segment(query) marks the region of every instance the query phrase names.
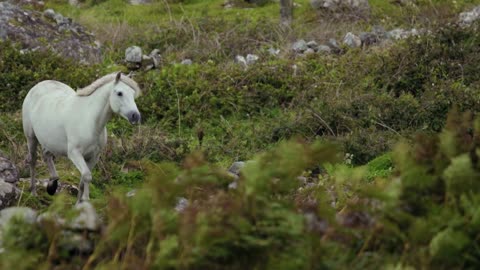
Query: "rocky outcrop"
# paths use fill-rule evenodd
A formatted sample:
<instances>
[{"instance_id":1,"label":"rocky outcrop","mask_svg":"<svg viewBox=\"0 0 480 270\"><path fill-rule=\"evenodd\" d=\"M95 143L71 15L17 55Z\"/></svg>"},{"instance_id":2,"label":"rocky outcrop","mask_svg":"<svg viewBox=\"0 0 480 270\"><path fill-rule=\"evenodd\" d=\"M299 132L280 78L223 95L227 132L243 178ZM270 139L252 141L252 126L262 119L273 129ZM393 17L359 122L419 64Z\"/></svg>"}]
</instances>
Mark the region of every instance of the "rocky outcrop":
<instances>
[{"instance_id":1,"label":"rocky outcrop","mask_svg":"<svg viewBox=\"0 0 480 270\"><path fill-rule=\"evenodd\" d=\"M7 158L0 152L0 210L10 206L15 205L19 197L20 192L16 185L19 180L19 173L15 165Z\"/></svg>"},{"instance_id":2,"label":"rocky outcrop","mask_svg":"<svg viewBox=\"0 0 480 270\"><path fill-rule=\"evenodd\" d=\"M22 226L35 226L40 234L44 228L51 228L53 224L54 227L59 229L56 248L61 252L65 252L69 254L92 254L94 247L94 238L98 237L102 225L98 216L93 206L88 202L82 202L74 207L73 211L63 218L57 213L46 212L38 215L36 211L27 207L11 207L0 211L0 253L5 248L2 244L3 237L9 226L18 224L10 222L13 220L21 221Z\"/></svg>"},{"instance_id":3,"label":"rocky outcrop","mask_svg":"<svg viewBox=\"0 0 480 270\"><path fill-rule=\"evenodd\" d=\"M24 51L50 50L66 58L70 58L83 63L96 63L101 61L100 44L95 40L94 36L83 27L69 19L49 9L42 13L38 11L24 9L14 4L6 2L0 2L0 40L9 40L14 42L20 44Z\"/></svg>"},{"instance_id":4,"label":"rocky outcrop","mask_svg":"<svg viewBox=\"0 0 480 270\"><path fill-rule=\"evenodd\" d=\"M0 156L0 182L5 182L9 183L14 184L19 181L19 173L16 167L11 161L4 157Z\"/></svg>"}]
</instances>

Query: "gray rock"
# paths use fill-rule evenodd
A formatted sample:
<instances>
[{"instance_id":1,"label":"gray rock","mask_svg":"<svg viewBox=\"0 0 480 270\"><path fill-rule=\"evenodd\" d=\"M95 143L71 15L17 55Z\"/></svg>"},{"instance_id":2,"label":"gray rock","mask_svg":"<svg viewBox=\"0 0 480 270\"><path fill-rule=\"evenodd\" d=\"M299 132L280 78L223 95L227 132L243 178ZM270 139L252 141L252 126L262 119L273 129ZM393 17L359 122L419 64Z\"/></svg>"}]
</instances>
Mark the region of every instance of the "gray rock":
<instances>
[{"instance_id":1,"label":"gray rock","mask_svg":"<svg viewBox=\"0 0 480 270\"><path fill-rule=\"evenodd\" d=\"M323 53L328 54L332 52L330 51L332 51L330 47L326 45L319 45L317 48L317 52L319 53Z\"/></svg>"},{"instance_id":2,"label":"gray rock","mask_svg":"<svg viewBox=\"0 0 480 270\"><path fill-rule=\"evenodd\" d=\"M27 51L37 47L41 51L51 51L65 58L73 59L81 63L97 63L101 61L101 54L100 50L94 43L95 39L93 35L84 28L50 9L43 12L27 9L21 7L8 2L0 2L0 22L2 39L8 39L15 43L22 44L23 49Z\"/></svg>"},{"instance_id":3,"label":"gray rock","mask_svg":"<svg viewBox=\"0 0 480 270\"><path fill-rule=\"evenodd\" d=\"M58 226L65 226L66 222L66 220L58 215L50 212L45 212L38 215L38 216L36 220L37 223L41 225L48 222L49 223L53 222L55 224Z\"/></svg>"},{"instance_id":4,"label":"gray rock","mask_svg":"<svg viewBox=\"0 0 480 270\"><path fill-rule=\"evenodd\" d=\"M369 0L310 0L310 4L313 9L318 10L326 10L332 12L362 12L369 11L370 7L368 1Z\"/></svg>"},{"instance_id":5,"label":"gray rock","mask_svg":"<svg viewBox=\"0 0 480 270\"><path fill-rule=\"evenodd\" d=\"M237 189L238 185L238 183L235 179L235 181L231 182L228 186L229 189Z\"/></svg>"},{"instance_id":6,"label":"gray rock","mask_svg":"<svg viewBox=\"0 0 480 270\"><path fill-rule=\"evenodd\" d=\"M247 54L246 59L246 61L247 65L251 65L255 63L259 58L257 55L253 54Z\"/></svg>"},{"instance_id":7,"label":"gray rock","mask_svg":"<svg viewBox=\"0 0 480 270\"><path fill-rule=\"evenodd\" d=\"M292 50L297 53L302 53L308 49L308 48L307 44L305 40L302 39L297 41L292 45Z\"/></svg>"},{"instance_id":8,"label":"gray rock","mask_svg":"<svg viewBox=\"0 0 480 270\"><path fill-rule=\"evenodd\" d=\"M345 36L343 40L343 43L348 46L352 48L360 47L362 43L360 38L352 33L350 32L348 32Z\"/></svg>"},{"instance_id":9,"label":"gray rock","mask_svg":"<svg viewBox=\"0 0 480 270\"><path fill-rule=\"evenodd\" d=\"M194 62L190 59L186 59L182 60L181 64L184 65L192 65L193 63Z\"/></svg>"},{"instance_id":10,"label":"gray rock","mask_svg":"<svg viewBox=\"0 0 480 270\"><path fill-rule=\"evenodd\" d=\"M396 40L404 39L408 37L409 33L403 29L399 28L397 28L392 30L388 32L387 33L387 38L393 39Z\"/></svg>"},{"instance_id":11,"label":"gray rock","mask_svg":"<svg viewBox=\"0 0 480 270\"><path fill-rule=\"evenodd\" d=\"M152 2L149 0L128 0L128 3L132 5L142 5L149 4Z\"/></svg>"},{"instance_id":12,"label":"gray rock","mask_svg":"<svg viewBox=\"0 0 480 270\"><path fill-rule=\"evenodd\" d=\"M235 57L235 61L240 64L241 64L246 68L248 65L246 60L245 57L241 56L242 55L238 55Z\"/></svg>"},{"instance_id":13,"label":"gray rock","mask_svg":"<svg viewBox=\"0 0 480 270\"><path fill-rule=\"evenodd\" d=\"M26 207L10 207L0 211L0 229L5 227L10 221L13 218L17 218L31 224L35 223L37 219L37 214L33 209Z\"/></svg>"},{"instance_id":14,"label":"gray rock","mask_svg":"<svg viewBox=\"0 0 480 270\"><path fill-rule=\"evenodd\" d=\"M317 42L312 40L313 41L309 41L307 44L307 47L312 49L316 50L316 49L318 46Z\"/></svg>"},{"instance_id":15,"label":"gray rock","mask_svg":"<svg viewBox=\"0 0 480 270\"><path fill-rule=\"evenodd\" d=\"M143 53L141 48L137 46L130 46L132 47L128 47L125 52L125 61L132 63L141 63L143 58L142 57Z\"/></svg>"},{"instance_id":16,"label":"gray rock","mask_svg":"<svg viewBox=\"0 0 480 270\"><path fill-rule=\"evenodd\" d=\"M268 51L270 55L274 56L278 56L280 54L280 50L279 49L269 48Z\"/></svg>"},{"instance_id":17,"label":"gray rock","mask_svg":"<svg viewBox=\"0 0 480 270\"><path fill-rule=\"evenodd\" d=\"M96 231L100 229L100 224L98 216L93 206L89 202L86 201L78 203L75 207L75 210L77 210L78 214L72 221L69 225L70 228L76 230L81 230Z\"/></svg>"},{"instance_id":18,"label":"gray rock","mask_svg":"<svg viewBox=\"0 0 480 270\"><path fill-rule=\"evenodd\" d=\"M360 41L361 39L361 44L364 46L369 46L374 44L378 42L379 40L378 36L375 34L373 33L363 32L359 35Z\"/></svg>"},{"instance_id":19,"label":"gray rock","mask_svg":"<svg viewBox=\"0 0 480 270\"><path fill-rule=\"evenodd\" d=\"M373 27L372 33L379 39L383 39L387 38L387 33L384 27L376 25L376 26Z\"/></svg>"},{"instance_id":20,"label":"gray rock","mask_svg":"<svg viewBox=\"0 0 480 270\"><path fill-rule=\"evenodd\" d=\"M247 162L240 161L236 161L238 162L235 162L229 167L228 172L229 172L235 175L239 176L240 174L241 169L245 167L246 163Z\"/></svg>"},{"instance_id":21,"label":"gray rock","mask_svg":"<svg viewBox=\"0 0 480 270\"><path fill-rule=\"evenodd\" d=\"M462 26L468 26L472 24L472 23L480 18L480 6L478 6L469 11L460 13L459 16L458 23Z\"/></svg>"},{"instance_id":22,"label":"gray rock","mask_svg":"<svg viewBox=\"0 0 480 270\"><path fill-rule=\"evenodd\" d=\"M20 193L20 191L13 185L9 183L0 181L0 209L3 209L10 206L14 205L17 201L19 197Z\"/></svg>"},{"instance_id":23,"label":"gray rock","mask_svg":"<svg viewBox=\"0 0 480 270\"><path fill-rule=\"evenodd\" d=\"M175 209L177 212L181 212L184 211L189 204L189 202L186 198L180 197L177 202L176 207L175 205Z\"/></svg>"},{"instance_id":24,"label":"gray rock","mask_svg":"<svg viewBox=\"0 0 480 270\"><path fill-rule=\"evenodd\" d=\"M6 182L14 184L19 181L19 173L15 165L10 161L6 158L0 156L0 181Z\"/></svg>"},{"instance_id":25,"label":"gray rock","mask_svg":"<svg viewBox=\"0 0 480 270\"><path fill-rule=\"evenodd\" d=\"M134 189L126 193L126 196L129 197L134 197L136 194L136 189Z\"/></svg>"},{"instance_id":26,"label":"gray rock","mask_svg":"<svg viewBox=\"0 0 480 270\"><path fill-rule=\"evenodd\" d=\"M92 253L94 248L93 242L89 239L88 239L87 235L69 231L64 230L60 234L58 241L58 248L63 251L67 252L67 254L75 254L88 255Z\"/></svg>"},{"instance_id":27,"label":"gray rock","mask_svg":"<svg viewBox=\"0 0 480 270\"><path fill-rule=\"evenodd\" d=\"M159 67L161 63L161 59L160 50L158 49L154 49L149 55L153 61L154 67L157 68Z\"/></svg>"},{"instance_id":28,"label":"gray rock","mask_svg":"<svg viewBox=\"0 0 480 270\"><path fill-rule=\"evenodd\" d=\"M27 207L10 207L0 211L0 253L4 253L3 242L3 236L4 232L8 227L10 223L13 219L21 220L26 223L30 224L34 224L36 221L37 213L33 210Z\"/></svg>"},{"instance_id":29,"label":"gray rock","mask_svg":"<svg viewBox=\"0 0 480 270\"><path fill-rule=\"evenodd\" d=\"M315 53L315 50L311 48L307 48L309 49L305 50L303 54L306 55L311 55Z\"/></svg>"},{"instance_id":30,"label":"gray rock","mask_svg":"<svg viewBox=\"0 0 480 270\"><path fill-rule=\"evenodd\" d=\"M56 14L53 9L46 9L43 13L44 16L50 19L55 20L55 16Z\"/></svg>"},{"instance_id":31,"label":"gray rock","mask_svg":"<svg viewBox=\"0 0 480 270\"><path fill-rule=\"evenodd\" d=\"M341 50L340 46L339 46L337 41L335 39L331 38L331 40L330 38L327 44L328 47L330 47L331 51L335 53L337 53L341 52Z\"/></svg>"}]
</instances>

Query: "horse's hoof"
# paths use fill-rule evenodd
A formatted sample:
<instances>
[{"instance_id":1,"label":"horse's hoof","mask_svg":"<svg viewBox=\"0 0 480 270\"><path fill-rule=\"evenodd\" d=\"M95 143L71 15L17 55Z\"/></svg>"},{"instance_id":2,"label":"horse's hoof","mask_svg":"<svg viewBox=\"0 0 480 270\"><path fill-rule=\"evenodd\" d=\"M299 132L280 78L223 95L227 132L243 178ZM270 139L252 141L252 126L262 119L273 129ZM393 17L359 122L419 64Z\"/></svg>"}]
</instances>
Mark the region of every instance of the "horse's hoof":
<instances>
[{"instance_id":1,"label":"horse's hoof","mask_svg":"<svg viewBox=\"0 0 480 270\"><path fill-rule=\"evenodd\" d=\"M58 185L58 178L53 178L55 179L51 179L48 184L46 189L48 194L50 195L54 195L56 192Z\"/></svg>"}]
</instances>

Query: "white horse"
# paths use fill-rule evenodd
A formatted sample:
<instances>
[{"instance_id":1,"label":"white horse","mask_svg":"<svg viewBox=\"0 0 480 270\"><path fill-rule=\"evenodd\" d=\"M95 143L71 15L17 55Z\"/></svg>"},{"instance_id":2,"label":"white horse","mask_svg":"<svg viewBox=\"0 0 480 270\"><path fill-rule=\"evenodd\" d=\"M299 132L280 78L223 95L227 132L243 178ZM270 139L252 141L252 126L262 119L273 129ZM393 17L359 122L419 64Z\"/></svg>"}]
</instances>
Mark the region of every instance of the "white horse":
<instances>
[{"instance_id":1,"label":"white horse","mask_svg":"<svg viewBox=\"0 0 480 270\"><path fill-rule=\"evenodd\" d=\"M42 146L43 156L48 168L51 177L47 187L47 192L51 195L55 194L59 178L53 160L54 156L61 155L67 156L81 173L77 202L89 200L89 184L92 179L91 171L97 162L101 151L105 147L107 140L106 125L114 113L121 115L133 124L139 123L141 118L140 114L134 100L142 93L138 84L127 76L118 73L107 75L97 80L90 85L76 92L66 84L57 81L49 80L40 82L31 89L24 100L22 108L23 127L28 144L29 153L28 158L31 176L31 193L36 196L35 174L36 150L38 143Z\"/></svg>"}]
</instances>

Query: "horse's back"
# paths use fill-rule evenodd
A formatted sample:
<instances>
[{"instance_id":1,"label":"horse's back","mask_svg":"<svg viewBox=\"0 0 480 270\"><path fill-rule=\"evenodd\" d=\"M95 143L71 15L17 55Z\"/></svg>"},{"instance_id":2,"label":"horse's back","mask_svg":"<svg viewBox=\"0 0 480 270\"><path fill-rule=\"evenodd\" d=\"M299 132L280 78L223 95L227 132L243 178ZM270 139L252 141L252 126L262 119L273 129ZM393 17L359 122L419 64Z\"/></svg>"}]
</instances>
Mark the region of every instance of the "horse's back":
<instances>
[{"instance_id":1,"label":"horse's back","mask_svg":"<svg viewBox=\"0 0 480 270\"><path fill-rule=\"evenodd\" d=\"M57 81L50 80L46 80L35 85L28 93L23 103L22 110L22 116L24 131L27 136L35 136L44 147L50 148L48 141L54 139L60 143L65 141L65 133L63 123L60 119L65 115L65 109L69 106L68 101L69 97L74 96L75 92L72 88L65 84ZM61 149L48 149L54 152L60 153L63 148Z\"/></svg>"}]
</instances>

